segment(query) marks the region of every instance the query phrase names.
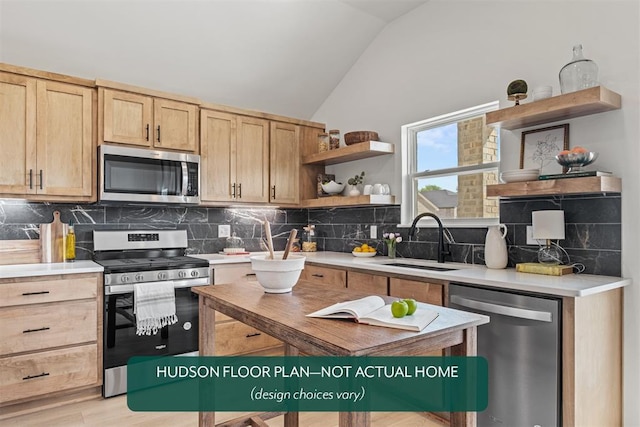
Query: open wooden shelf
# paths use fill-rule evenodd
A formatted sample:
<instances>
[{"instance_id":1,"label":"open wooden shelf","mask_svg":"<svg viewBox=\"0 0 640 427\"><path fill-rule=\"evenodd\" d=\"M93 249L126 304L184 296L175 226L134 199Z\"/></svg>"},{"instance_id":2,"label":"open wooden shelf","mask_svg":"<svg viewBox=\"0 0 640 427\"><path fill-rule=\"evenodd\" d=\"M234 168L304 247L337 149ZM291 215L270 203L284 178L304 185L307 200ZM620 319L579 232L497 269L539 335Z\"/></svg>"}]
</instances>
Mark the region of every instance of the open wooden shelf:
<instances>
[{"instance_id":1,"label":"open wooden shelf","mask_svg":"<svg viewBox=\"0 0 640 427\"><path fill-rule=\"evenodd\" d=\"M512 130L536 125L619 109L621 108L621 96L603 86L599 86L528 103L491 112L486 114L486 124L499 125L504 129Z\"/></svg>"},{"instance_id":2,"label":"open wooden shelf","mask_svg":"<svg viewBox=\"0 0 640 427\"><path fill-rule=\"evenodd\" d=\"M389 195L362 195L358 196L331 196L304 200L302 203L302 207L308 208L321 207L344 207L355 206L378 205L391 205L395 204L395 196Z\"/></svg>"},{"instance_id":3,"label":"open wooden shelf","mask_svg":"<svg viewBox=\"0 0 640 427\"><path fill-rule=\"evenodd\" d=\"M394 153L394 145L390 143L375 141L367 141L336 149L304 156L302 159L302 165L331 165L345 162Z\"/></svg>"},{"instance_id":4,"label":"open wooden shelf","mask_svg":"<svg viewBox=\"0 0 640 427\"><path fill-rule=\"evenodd\" d=\"M491 185L487 185L487 197L519 197L534 196L557 195L569 195L595 193L621 193L621 178L610 176L596 176L594 177L567 178L551 180L540 180Z\"/></svg>"}]
</instances>

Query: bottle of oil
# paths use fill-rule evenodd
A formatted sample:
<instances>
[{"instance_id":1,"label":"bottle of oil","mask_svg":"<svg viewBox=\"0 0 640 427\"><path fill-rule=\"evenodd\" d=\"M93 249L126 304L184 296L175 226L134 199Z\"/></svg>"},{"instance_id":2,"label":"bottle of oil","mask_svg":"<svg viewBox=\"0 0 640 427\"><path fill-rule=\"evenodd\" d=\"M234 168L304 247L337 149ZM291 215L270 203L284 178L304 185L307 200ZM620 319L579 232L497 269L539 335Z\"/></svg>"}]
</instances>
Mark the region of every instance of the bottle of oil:
<instances>
[{"instance_id":1,"label":"bottle of oil","mask_svg":"<svg viewBox=\"0 0 640 427\"><path fill-rule=\"evenodd\" d=\"M74 230L73 222L70 222L67 234L65 238L65 260L70 262L74 261L76 256L75 252L76 238Z\"/></svg>"}]
</instances>

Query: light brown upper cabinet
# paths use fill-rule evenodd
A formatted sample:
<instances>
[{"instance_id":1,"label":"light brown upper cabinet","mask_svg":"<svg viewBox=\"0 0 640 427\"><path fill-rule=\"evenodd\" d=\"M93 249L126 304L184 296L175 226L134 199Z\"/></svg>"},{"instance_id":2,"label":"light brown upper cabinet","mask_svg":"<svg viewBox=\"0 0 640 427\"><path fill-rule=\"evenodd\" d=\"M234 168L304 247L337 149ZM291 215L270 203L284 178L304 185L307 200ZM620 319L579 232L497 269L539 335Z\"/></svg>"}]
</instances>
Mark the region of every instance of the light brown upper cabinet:
<instances>
[{"instance_id":1,"label":"light brown upper cabinet","mask_svg":"<svg viewBox=\"0 0 640 427\"><path fill-rule=\"evenodd\" d=\"M5 159L9 159L0 169L0 197L24 197L35 200L86 201L95 200L93 188L95 141L93 135L93 106L95 91L88 87L45 80L9 73L0 73L0 151Z\"/></svg>"},{"instance_id":2,"label":"light brown upper cabinet","mask_svg":"<svg viewBox=\"0 0 640 427\"><path fill-rule=\"evenodd\" d=\"M200 118L201 126L201 186L202 190L201 201L206 202L236 202L265 203L269 201L269 121L262 119L202 109Z\"/></svg>"},{"instance_id":3,"label":"light brown upper cabinet","mask_svg":"<svg viewBox=\"0 0 640 427\"><path fill-rule=\"evenodd\" d=\"M284 204L298 204L300 199L299 188L299 167L300 163L299 146L299 126L287 123L275 122L271 122L270 139L270 193L269 200L271 203Z\"/></svg>"},{"instance_id":4,"label":"light brown upper cabinet","mask_svg":"<svg viewBox=\"0 0 640 427\"><path fill-rule=\"evenodd\" d=\"M118 143L131 145L186 152L198 152L197 129L197 121L198 105L141 94L104 88L99 88L100 102L102 106L102 138L103 142Z\"/></svg>"}]
</instances>

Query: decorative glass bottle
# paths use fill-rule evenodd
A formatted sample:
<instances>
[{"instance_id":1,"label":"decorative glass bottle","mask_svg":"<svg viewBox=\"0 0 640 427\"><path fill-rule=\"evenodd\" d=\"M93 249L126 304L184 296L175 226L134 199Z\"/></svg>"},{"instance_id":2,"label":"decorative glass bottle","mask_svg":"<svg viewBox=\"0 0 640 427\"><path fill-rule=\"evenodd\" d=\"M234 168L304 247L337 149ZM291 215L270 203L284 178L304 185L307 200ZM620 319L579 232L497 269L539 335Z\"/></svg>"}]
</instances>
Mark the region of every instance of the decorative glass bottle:
<instances>
[{"instance_id":1,"label":"decorative glass bottle","mask_svg":"<svg viewBox=\"0 0 640 427\"><path fill-rule=\"evenodd\" d=\"M303 228L303 232L301 237L302 247L302 252L317 252L317 243L315 233L315 225L309 225Z\"/></svg>"},{"instance_id":2,"label":"decorative glass bottle","mask_svg":"<svg viewBox=\"0 0 640 427\"><path fill-rule=\"evenodd\" d=\"M329 131L329 146L330 150L338 149L340 146L340 131L336 129L334 129Z\"/></svg>"},{"instance_id":3,"label":"decorative glass bottle","mask_svg":"<svg viewBox=\"0 0 640 427\"><path fill-rule=\"evenodd\" d=\"M75 261L76 255L76 238L74 230L74 226L71 222L68 227L67 233L64 239L65 245L65 255L64 257L65 261L71 262Z\"/></svg>"},{"instance_id":4,"label":"decorative glass bottle","mask_svg":"<svg viewBox=\"0 0 640 427\"><path fill-rule=\"evenodd\" d=\"M565 65L559 72L560 87L563 94L577 91L597 86L598 84L598 66L594 61L584 58L582 51L582 45L578 44L573 47L573 56L572 61Z\"/></svg>"}]
</instances>

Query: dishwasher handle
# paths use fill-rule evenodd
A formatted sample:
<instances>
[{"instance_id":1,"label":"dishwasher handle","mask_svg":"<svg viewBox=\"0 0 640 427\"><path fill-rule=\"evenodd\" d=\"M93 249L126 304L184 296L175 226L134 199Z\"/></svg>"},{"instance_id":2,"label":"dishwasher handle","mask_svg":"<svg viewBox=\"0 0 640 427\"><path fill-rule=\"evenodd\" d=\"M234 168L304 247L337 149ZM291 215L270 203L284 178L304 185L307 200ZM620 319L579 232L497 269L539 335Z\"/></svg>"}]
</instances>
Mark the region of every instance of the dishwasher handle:
<instances>
[{"instance_id":1,"label":"dishwasher handle","mask_svg":"<svg viewBox=\"0 0 640 427\"><path fill-rule=\"evenodd\" d=\"M483 311L489 313L537 321L548 322L552 322L552 313L548 312L531 310L479 301L461 297L457 295L450 295L450 301L451 303L464 307Z\"/></svg>"}]
</instances>

